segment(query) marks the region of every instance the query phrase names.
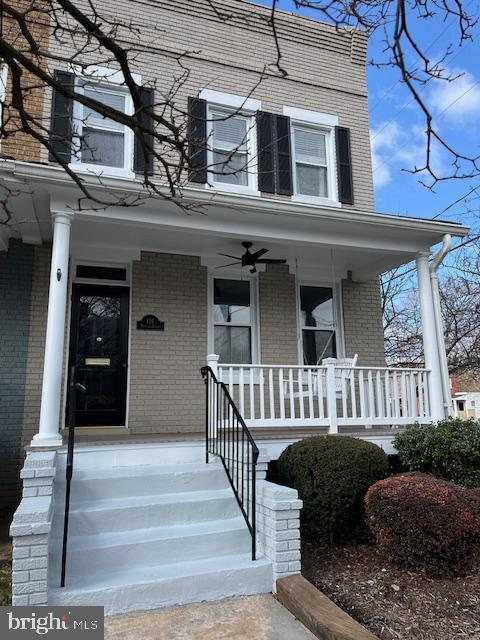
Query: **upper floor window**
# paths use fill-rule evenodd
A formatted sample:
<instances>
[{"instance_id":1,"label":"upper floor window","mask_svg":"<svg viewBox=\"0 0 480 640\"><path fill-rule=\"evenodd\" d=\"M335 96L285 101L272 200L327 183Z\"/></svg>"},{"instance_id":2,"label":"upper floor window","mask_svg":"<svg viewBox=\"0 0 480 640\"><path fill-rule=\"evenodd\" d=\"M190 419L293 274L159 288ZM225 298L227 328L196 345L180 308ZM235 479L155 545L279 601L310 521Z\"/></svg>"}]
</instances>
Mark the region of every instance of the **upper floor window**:
<instances>
[{"instance_id":1,"label":"upper floor window","mask_svg":"<svg viewBox=\"0 0 480 640\"><path fill-rule=\"evenodd\" d=\"M211 140L212 156L210 165L212 176L212 181L219 183L248 186L249 182L248 166L249 162L249 135L252 124L250 118L241 115L231 114L210 108Z\"/></svg>"},{"instance_id":2,"label":"upper floor window","mask_svg":"<svg viewBox=\"0 0 480 640\"><path fill-rule=\"evenodd\" d=\"M327 198L330 196L329 191L328 179L329 163L327 157L327 140L328 132L316 129L303 127L298 125L293 125L295 188L295 193L301 195Z\"/></svg>"},{"instance_id":3,"label":"upper floor window","mask_svg":"<svg viewBox=\"0 0 480 640\"><path fill-rule=\"evenodd\" d=\"M77 149L71 160L76 164L91 165L108 168L109 173L127 173L132 172L133 164L133 132L125 126L76 101L74 109L74 123ZM111 108L128 114L133 112L132 100L125 89L120 86L106 86L86 83L78 79L77 92L82 94Z\"/></svg>"}]
</instances>

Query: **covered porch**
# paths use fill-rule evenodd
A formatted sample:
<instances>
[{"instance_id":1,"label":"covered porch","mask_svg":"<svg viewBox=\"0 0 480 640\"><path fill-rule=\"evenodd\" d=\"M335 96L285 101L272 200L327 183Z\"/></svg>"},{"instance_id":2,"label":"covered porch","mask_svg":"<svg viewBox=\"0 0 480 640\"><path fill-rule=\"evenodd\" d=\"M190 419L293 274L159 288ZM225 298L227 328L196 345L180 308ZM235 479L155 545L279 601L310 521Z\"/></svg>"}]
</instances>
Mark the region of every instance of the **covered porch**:
<instances>
[{"instance_id":1,"label":"covered porch","mask_svg":"<svg viewBox=\"0 0 480 640\"><path fill-rule=\"evenodd\" d=\"M111 207L78 205L78 192L58 168L23 165L12 168L12 179L29 181L24 193L20 188L14 218L29 210L29 225L14 228L15 236L51 251L49 289L44 301L46 328L44 359L39 427L33 438L32 446L59 445L68 419L68 381L72 336L72 290L76 284L128 289L124 359L124 411L106 425L92 423L77 430L77 438L93 441L201 436L204 432L205 398L199 369L207 363L226 387L249 428L266 438L303 433L364 433L439 420L449 411L449 399L441 376L443 343L439 340L435 309L435 280L429 263L430 249L447 235L465 235L467 229L456 225L348 209L333 208L232 194L213 194L207 189L187 188L184 194L185 209L171 201L146 198L135 206L121 208L113 198ZM380 273L416 259L425 352L424 369L388 369L383 358L378 283ZM217 357L212 311L216 303L212 291L216 277L250 283L250 355L240 363ZM332 315L322 329L335 339L335 350L306 356L302 344L302 313L301 286L329 289ZM259 265L255 274L237 264L224 268L227 261L221 254L240 255L245 239L268 251L268 258L286 261L277 270ZM97 189L136 196L137 185L107 178ZM89 278L90 268L124 271L125 281ZM147 316L155 316L164 331L141 331L139 324ZM90 366L111 366L107 356ZM358 354L354 367L345 364Z\"/></svg>"}]
</instances>

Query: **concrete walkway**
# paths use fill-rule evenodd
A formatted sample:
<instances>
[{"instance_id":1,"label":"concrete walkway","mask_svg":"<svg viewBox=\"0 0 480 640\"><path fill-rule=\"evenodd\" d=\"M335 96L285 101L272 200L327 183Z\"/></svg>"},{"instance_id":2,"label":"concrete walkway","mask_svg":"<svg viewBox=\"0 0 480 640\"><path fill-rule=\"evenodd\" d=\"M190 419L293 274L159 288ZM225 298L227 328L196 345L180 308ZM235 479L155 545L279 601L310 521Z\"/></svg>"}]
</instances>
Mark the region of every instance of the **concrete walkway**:
<instances>
[{"instance_id":1,"label":"concrete walkway","mask_svg":"<svg viewBox=\"0 0 480 640\"><path fill-rule=\"evenodd\" d=\"M187 605L110 617L105 619L105 638L123 640L310 640L314 640L314 636L299 622L270 594L235 598L220 601Z\"/></svg>"}]
</instances>

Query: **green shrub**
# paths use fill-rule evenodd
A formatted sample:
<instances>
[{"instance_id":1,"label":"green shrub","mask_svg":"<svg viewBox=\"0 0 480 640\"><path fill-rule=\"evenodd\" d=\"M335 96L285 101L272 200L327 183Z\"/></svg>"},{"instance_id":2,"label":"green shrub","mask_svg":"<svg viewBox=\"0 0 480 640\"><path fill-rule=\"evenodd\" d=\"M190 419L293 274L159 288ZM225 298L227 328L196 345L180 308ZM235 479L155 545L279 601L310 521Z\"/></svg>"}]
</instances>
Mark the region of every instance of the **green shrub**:
<instances>
[{"instance_id":1,"label":"green shrub","mask_svg":"<svg viewBox=\"0 0 480 640\"><path fill-rule=\"evenodd\" d=\"M364 511L363 502L366 491L371 484L386 476L388 469L388 458L382 449L371 443L354 438L338 436L320 436L307 438L286 448L279 458L277 466L279 482L297 489L304 504L302 512L303 521L317 535L328 540L340 540L349 538L363 520Z\"/></svg>"},{"instance_id":2,"label":"green shrub","mask_svg":"<svg viewBox=\"0 0 480 640\"><path fill-rule=\"evenodd\" d=\"M407 473L390 477L371 486L365 498L367 523L376 540L377 549L390 560L406 568L425 571L435 575L446 575L470 568L474 557L475 545L480 539L480 498L477 493L450 482L422 473Z\"/></svg>"},{"instance_id":3,"label":"green shrub","mask_svg":"<svg viewBox=\"0 0 480 640\"><path fill-rule=\"evenodd\" d=\"M451 419L426 426L418 426L410 427L396 436L394 443L402 463L408 470L430 473L436 476L470 488L480 486L480 423L473 420L464 421Z\"/></svg>"}]
</instances>

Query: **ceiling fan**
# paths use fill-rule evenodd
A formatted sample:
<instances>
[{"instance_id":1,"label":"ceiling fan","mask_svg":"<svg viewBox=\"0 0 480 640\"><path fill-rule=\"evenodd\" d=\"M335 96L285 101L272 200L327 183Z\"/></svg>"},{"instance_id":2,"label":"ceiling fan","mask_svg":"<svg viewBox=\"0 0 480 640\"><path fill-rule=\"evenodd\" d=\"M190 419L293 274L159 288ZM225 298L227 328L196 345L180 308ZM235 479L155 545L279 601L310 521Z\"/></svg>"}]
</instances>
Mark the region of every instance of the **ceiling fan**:
<instances>
[{"instance_id":1,"label":"ceiling fan","mask_svg":"<svg viewBox=\"0 0 480 640\"><path fill-rule=\"evenodd\" d=\"M241 244L246 250L243 255L239 257L227 254L221 253L219 255L230 258L234 258L235 262L220 266L219 268L223 268L234 265L239 264L243 267L250 266L250 273L256 273L256 264L284 264L288 261L284 259L275 259L261 258L270 250L263 248L253 253L250 252L250 249L254 243L246 241Z\"/></svg>"}]
</instances>

